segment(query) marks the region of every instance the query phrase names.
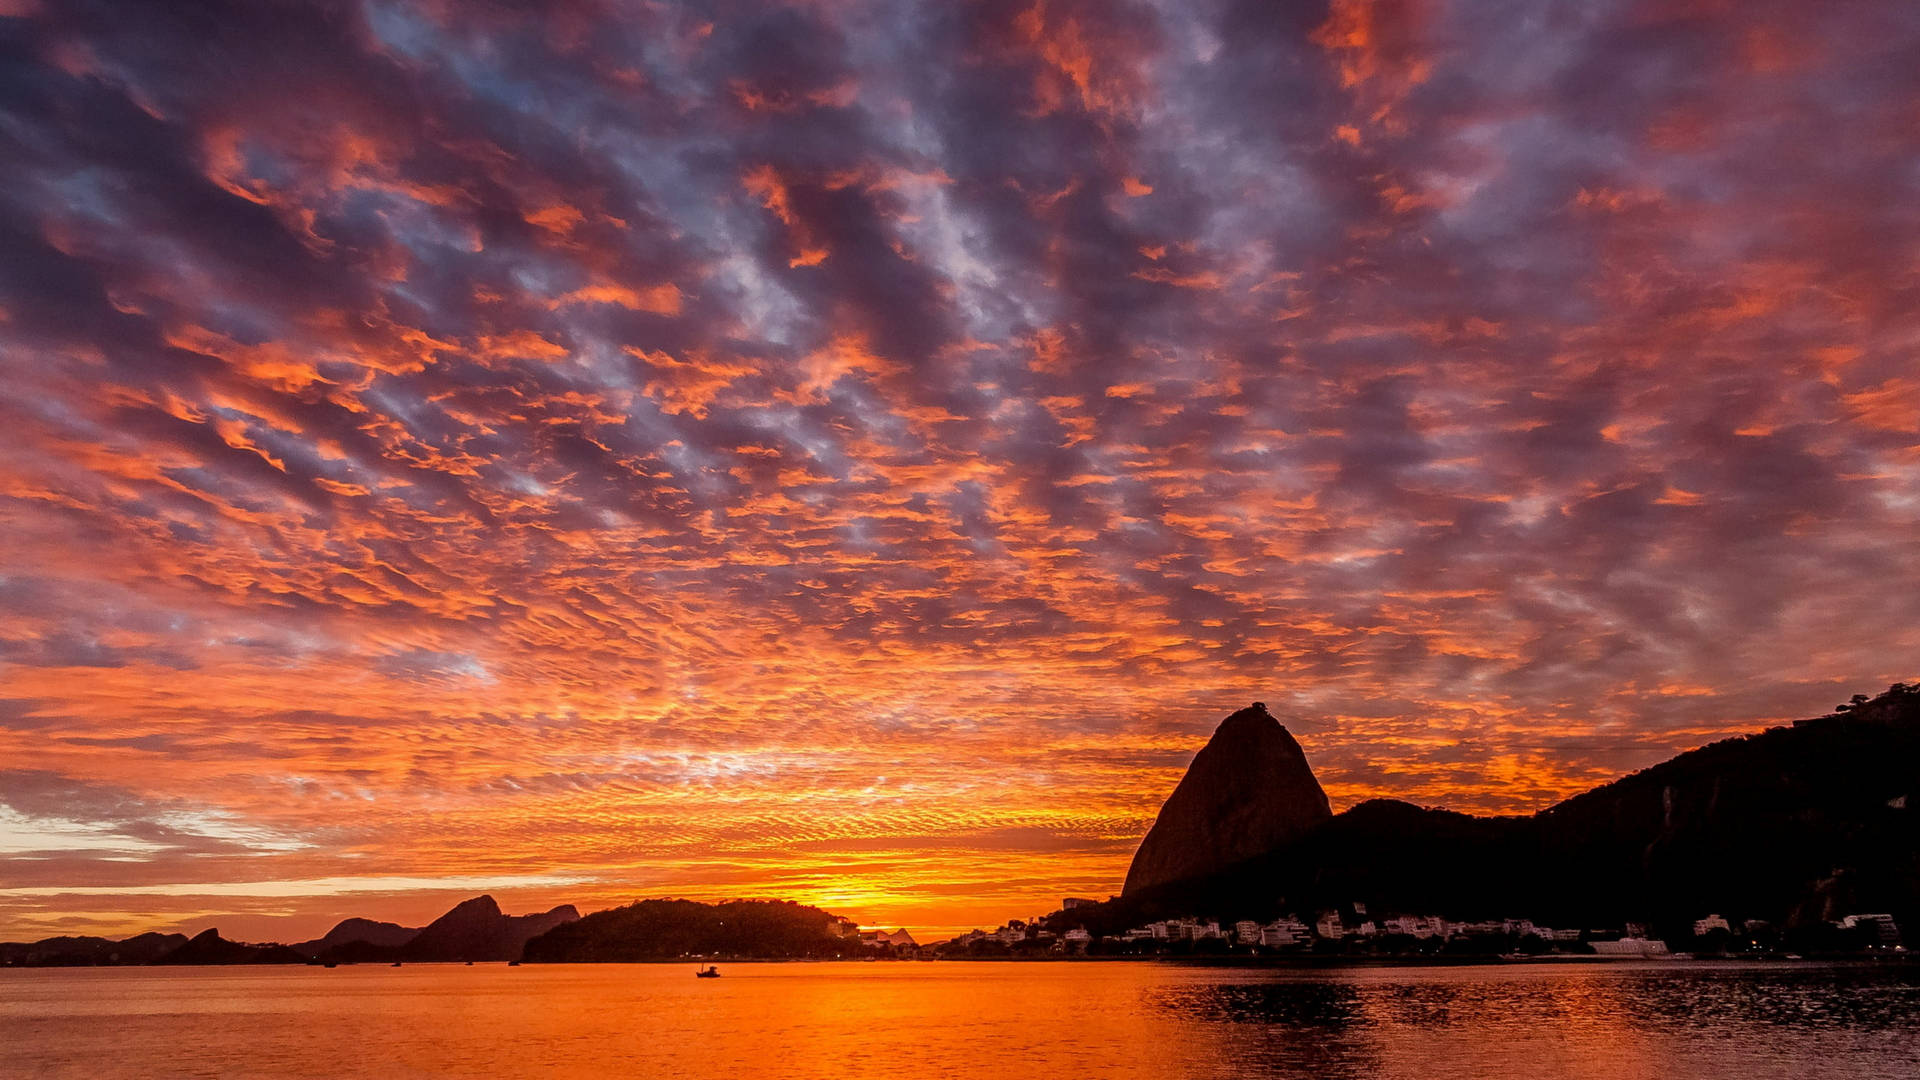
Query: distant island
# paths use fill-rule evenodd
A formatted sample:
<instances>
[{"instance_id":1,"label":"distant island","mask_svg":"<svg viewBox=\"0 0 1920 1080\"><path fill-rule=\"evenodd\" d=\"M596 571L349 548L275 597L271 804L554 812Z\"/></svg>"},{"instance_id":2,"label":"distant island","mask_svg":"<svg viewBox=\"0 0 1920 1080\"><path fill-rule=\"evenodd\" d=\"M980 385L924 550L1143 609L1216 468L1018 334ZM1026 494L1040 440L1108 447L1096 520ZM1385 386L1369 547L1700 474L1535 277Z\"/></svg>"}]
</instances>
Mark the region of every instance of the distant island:
<instances>
[{"instance_id":1,"label":"distant island","mask_svg":"<svg viewBox=\"0 0 1920 1080\"><path fill-rule=\"evenodd\" d=\"M908 930L862 930L852 921L811 906L776 900L735 900L709 903L680 899L650 899L581 917L571 904L526 916L507 916L490 895L464 901L422 929L356 917L343 920L321 938L293 944L232 942L211 927L190 938L180 934L145 934L119 942L95 937L58 937L32 943L0 943L0 966L67 966L291 964L319 965L490 962L632 962L673 960L691 957L723 959L846 959L913 955L919 948Z\"/></svg>"},{"instance_id":2,"label":"distant island","mask_svg":"<svg viewBox=\"0 0 1920 1080\"><path fill-rule=\"evenodd\" d=\"M769 959L828 959L864 955L866 947L856 924L815 907L784 901L741 900L710 904L674 899L654 899L599 912L557 928L528 942L523 956L527 962L639 962L694 956ZM909 934L903 944L913 944Z\"/></svg>"},{"instance_id":3,"label":"distant island","mask_svg":"<svg viewBox=\"0 0 1920 1080\"><path fill-rule=\"evenodd\" d=\"M582 916L572 905L511 917L488 895L466 900L423 928L348 917L319 939L291 944L230 942L212 928L193 936L149 933L121 940L74 936L0 945L0 966L43 966L458 962L630 962L683 959L1044 958L1115 956L1597 955L1658 956L1682 948L1702 953L1905 955L1900 929L1920 919L1920 688L1898 683L1878 697L1857 696L1830 715L1712 743L1527 816L1479 817L1387 799L1370 800L1334 815L1296 739L1258 702L1225 718L1198 754L1139 847L1120 894L1103 901L1072 898L1056 911L924 948L905 930L868 930L823 909L785 901L652 899Z\"/></svg>"}]
</instances>

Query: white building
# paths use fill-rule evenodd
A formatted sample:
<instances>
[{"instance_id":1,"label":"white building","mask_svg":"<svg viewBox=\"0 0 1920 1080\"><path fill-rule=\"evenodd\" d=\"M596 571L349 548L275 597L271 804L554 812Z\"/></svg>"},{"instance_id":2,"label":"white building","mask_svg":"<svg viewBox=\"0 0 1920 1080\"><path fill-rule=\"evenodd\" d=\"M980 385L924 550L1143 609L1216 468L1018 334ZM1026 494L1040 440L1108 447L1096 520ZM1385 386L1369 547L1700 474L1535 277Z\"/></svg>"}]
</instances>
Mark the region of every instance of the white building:
<instances>
[{"instance_id":1,"label":"white building","mask_svg":"<svg viewBox=\"0 0 1920 1080\"><path fill-rule=\"evenodd\" d=\"M1344 928L1338 913L1329 911L1321 914L1315 925L1315 932L1322 938L1337 940L1343 936Z\"/></svg>"},{"instance_id":2,"label":"white building","mask_svg":"<svg viewBox=\"0 0 1920 1080\"><path fill-rule=\"evenodd\" d=\"M1859 914L1844 917L1840 925L1845 929L1854 929L1864 927L1872 930L1876 936L1876 944L1890 948L1902 945L1902 938L1896 922L1889 914Z\"/></svg>"},{"instance_id":3,"label":"white building","mask_svg":"<svg viewBox=\"0 0 1920 1080\"><path fill-rule=\"evenodd\" d=\"M1695 936L1702 936L1714 931L1731 932L1731 927L1727 919L1717 914L1712 914L1705 918L1696 920L1693 924L1693 932Z\"/></svg>"},{"instance_id":4,"label":"white building","mask_svg":"<svg viewBox=\"0 0 1920 1080\"><path fill-rule=\"evenodd\" d=\"M1235 940L1238 945L1256 945L1260 943L1261 927L1257 922L1250 920L1242 920L1235 923L1234 928Z\"/></svg>"},{"instance_id":5,"label":"white building","mask_svg":"<svg viewBox=\"0 0 1920 1080\"><path fill-rule=\"evenodd\" d=\"M1284 916L1267 925L1271 928L1282 930L1289 933L1297 939L1304 940L1310 936L1312 929L1300 920L1291 916Z\"/></svg>"},{"instance_id":6,"label":"white building","mask_svg":"<svg viewBox=\"0 0 1920 1080\"><path fill-rule=\"evenodd\" d=\"M1443 938L1447 936L1445 921L1436 917L1413 915L1406 915L1385 919L1384 924L1384 933L1409 936L1420 939Z\"/></svg>"},{"instance_id":7,"label":"white building","mask_svg":"<svg viewBox=\"0 0 1920 1080\"><path fill-rule=\"evenodd\" d=\"M1278 948L1310 944L1312 929L1298 919L1290 916L1283 916L1259 928L1259 944L1264 947Z\"/></svg>"}]
</instances>

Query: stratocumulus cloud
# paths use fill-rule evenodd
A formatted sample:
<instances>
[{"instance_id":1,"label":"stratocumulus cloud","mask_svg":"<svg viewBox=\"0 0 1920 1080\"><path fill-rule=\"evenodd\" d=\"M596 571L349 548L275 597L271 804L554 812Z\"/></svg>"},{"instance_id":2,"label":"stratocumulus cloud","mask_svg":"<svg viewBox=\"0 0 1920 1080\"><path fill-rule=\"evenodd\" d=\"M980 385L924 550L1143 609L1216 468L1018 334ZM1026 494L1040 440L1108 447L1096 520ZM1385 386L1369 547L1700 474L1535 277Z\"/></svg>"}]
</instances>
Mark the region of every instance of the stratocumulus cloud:
<instances>
[{"instance_id":1,"label":"stratocumulus cloud","mask_svg":"<svg viewBox=\"0 0 1920 1080\"><path fill-rule=\"evenodd\" d=\"M1338 804L1377 794L1480 810L1525 810L1726 731L1751 729L1911 675L1920 569L1919 9L1894 3L1024 1L1016 3L171 3L0 1L0 763L0 936L177 925L212 913L299 917L304 932L342 907L413 919L492 881L517 909L658 895L784 894L886 922L952 927L1116 889L1132 846L1212 721L1257 697L1294 727Z\"/></svg>"}]
</instances>

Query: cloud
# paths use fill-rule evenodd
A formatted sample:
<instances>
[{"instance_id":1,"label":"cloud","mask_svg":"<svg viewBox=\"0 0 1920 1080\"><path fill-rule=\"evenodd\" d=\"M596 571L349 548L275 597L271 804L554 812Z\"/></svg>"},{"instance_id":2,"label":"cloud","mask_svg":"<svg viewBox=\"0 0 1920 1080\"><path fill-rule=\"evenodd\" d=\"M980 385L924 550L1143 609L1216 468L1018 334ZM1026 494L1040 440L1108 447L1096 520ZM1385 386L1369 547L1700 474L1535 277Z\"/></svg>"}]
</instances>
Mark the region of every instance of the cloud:
<instances>
[{"instance_id":1,"label":"cloud","mask_svg":"<svg viewBox=\"0 0 1920 1080\"><path fill-rule=\"evenodd\" d=\"M1900 678L1919 638L1896 598L1920 582L1920 446L1913 433L1915 20L1887 5L1599 6L1544 19L1531 3L1040 3L517 7L336 0L288 8L74 0L2 17L0 241L2 758L21 818L118 838L132 862L76 850L35 855L32 887L183 888L266 881L524 879L528 905L662 892L833 900L866 920L944 925L1113 889L1127 851L1214 720L1257 698L1284 714L1341 803L1381 794L1481 810L1529 809L1718 734L1809 713ZM52 901L13 900L0 919L45 926Z\"/></svg>"}]
</instances>

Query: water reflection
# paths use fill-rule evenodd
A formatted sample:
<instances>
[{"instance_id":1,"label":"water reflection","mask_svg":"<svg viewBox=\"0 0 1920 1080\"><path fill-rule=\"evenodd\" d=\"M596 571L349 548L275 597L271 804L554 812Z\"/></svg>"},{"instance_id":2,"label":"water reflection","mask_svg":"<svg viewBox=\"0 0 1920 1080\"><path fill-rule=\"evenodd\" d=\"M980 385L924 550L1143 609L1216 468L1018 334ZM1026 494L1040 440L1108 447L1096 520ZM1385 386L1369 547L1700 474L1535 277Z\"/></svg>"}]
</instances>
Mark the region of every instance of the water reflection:
<instances>
[{"instance_id":1,"label":"water reflection","mask_svg":"<svg viewBox=\"0 0 1920 1080\"><path fill-rule=\"evenodd\" d=\"M1358 988L1342 981L1318 979L1162 986L1151 987L1142 996L1146 1008L1169 1011L1186 1020L1228 1028L1210 1034L1214 1055L1229 1075L1298 1076L1344 1080L1379 1075L1380 1057L1363 1029L1370 1023Z\"/></svg>"},{"instance_id":2,"label":"water reflection","mask_svg":"<svg viewBox=\"0 0 1920 1080\"><path fill-rule=\"evenodd\" d=\"M1362 1021L1360 996L1352 985L1319 980L1235 984L1163 986L1151 988L1142 996L1148 1005L1175 1011L1195 1020L1227 1022L1275 1024L1308 1029L1329 1029L1318 1033L1323 1035Z\"/></svg>"},{"instance_id":3,"label":"water reflection","mask_svg":"<svg viewBox=\"0 0 1920 1080\"><path fill-rule=\"evenodd\" d=\"M1843 1028L1853 1030L1912 1028L1920 1010L1920 971L1906 966L1854 967L1836 970L1806 969L1705 969L1676 973L1636 973L1615 983L1617 995L1633 1000L1633 1021L1648 1028L1705 1031L1736 1027Z\"/></svg>"},{"instance_id":4,"label":"water reflection","mask_svg":"<svg viewBox=\"0 0 1920 1080\"><path fill-rule=\"evenodd\" d=\"M1143 989L1142 1007L1172 1014L1213 1047L1231 1076L1420 1077L1565 1077L1577 1080L1628 1080L1672 1076L1743 1078L1828 1076L1913 1077L1920 1069L1920 971L1907 967L1844 969L1660 965L1650 968L1566 965L1534 968L1388 969L1192 973L1186 981Z\"/></svg>"},{"instance_id":5,"label":"water reflection","mask_svg":"<svg viewBox=\"0 0 1920 1080\"><path fill-rule=\"evenodd\" d=\"M265 969L58 969L0 972L0 1074L123 1080L184 1076L472 1077L555 1080L623 1075L701 1080L940 1077L968 1080L1095 1076L1117 1080L1293 1078L1331 1080L1809 1080L1912 1080L1920 1074L1920 969L1682 964L1287 970L1209 969L1147 963L731 965L724 980L694 981L682 966L437 966Z\"/></svg>"}]
</instances>

